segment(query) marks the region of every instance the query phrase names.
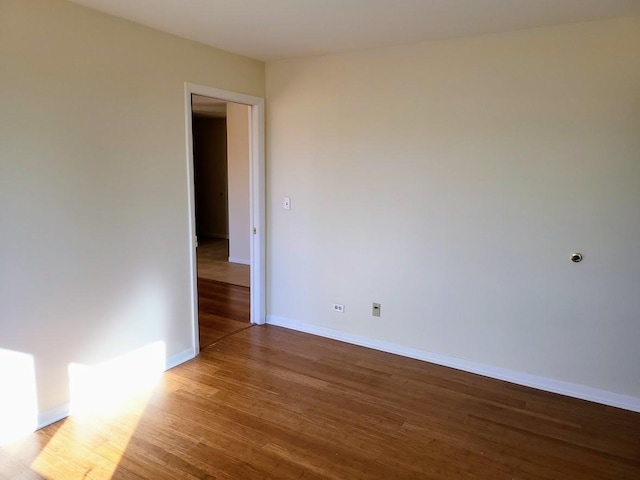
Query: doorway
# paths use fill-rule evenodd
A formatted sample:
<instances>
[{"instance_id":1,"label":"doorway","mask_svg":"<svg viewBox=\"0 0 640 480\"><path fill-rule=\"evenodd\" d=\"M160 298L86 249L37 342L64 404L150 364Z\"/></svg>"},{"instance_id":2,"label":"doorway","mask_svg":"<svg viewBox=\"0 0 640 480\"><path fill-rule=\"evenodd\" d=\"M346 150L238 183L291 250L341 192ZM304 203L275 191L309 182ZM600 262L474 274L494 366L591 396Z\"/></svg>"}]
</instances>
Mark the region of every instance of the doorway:
<instances>
[{"instance_id":1,"label":"doorway","mask_svg":"<svg viewBox=\"0 0 640 480\"><path fill-rule=\"evenodd\" d=\"M194 352L198 351L228 335L265 321L264 300L264 126L263 99L192 84L185 84L185 94L190 204L190 232L193 240L191 249L193 334Z\"/></svg>"}]
</instances>

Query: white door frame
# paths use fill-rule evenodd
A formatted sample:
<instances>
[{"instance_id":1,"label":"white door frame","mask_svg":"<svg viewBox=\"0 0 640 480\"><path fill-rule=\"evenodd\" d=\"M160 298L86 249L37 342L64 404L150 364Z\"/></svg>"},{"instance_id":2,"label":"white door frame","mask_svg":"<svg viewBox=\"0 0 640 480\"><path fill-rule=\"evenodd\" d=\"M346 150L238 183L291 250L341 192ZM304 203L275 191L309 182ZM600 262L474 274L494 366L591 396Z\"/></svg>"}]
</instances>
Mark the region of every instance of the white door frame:
<instances>
[{"instance_id":1,"label":"white door frame","mask_svg":"<svg viewBox=\"0 0 640 480\"><path fill-rule=\"evenodd\" d=\"M265 300L266 296L265 281L266 277L265 244L265 152L264 99L248 95L185 82L185 114L187 157L187 180L189 219L189 229L191 281L191 298L193 326L193 340L194 352L197 356L200 350L199 343L198 306L195 207L192 110L192 94L200 95L250 106L250 224L251 230L250 255L251 268L250 275L250 313L251 323L264 324L266 320Z\"/></svg>"}]
</instances>

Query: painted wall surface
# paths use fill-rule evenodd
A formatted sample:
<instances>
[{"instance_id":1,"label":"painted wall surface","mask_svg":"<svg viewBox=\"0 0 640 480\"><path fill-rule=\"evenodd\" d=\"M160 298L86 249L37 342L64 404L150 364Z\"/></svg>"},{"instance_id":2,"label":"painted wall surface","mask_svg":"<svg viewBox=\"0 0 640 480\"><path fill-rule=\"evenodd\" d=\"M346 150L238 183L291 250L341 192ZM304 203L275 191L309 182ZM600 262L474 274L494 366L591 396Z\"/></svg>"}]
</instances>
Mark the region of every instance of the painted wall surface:
<instances>
[{"instance_id":1,"label":"painted wall surface","mask_svg":"<svg viewBox=\"0 0 640 480\"><path fill-rule=\"evenodd\" d=\"M94 365L151 344L164 344L167 357L183 353L192 347L192 320L190 314L190 242L186 160L184 81L264 97L264 64L198 44L58 0L3 0L0 4L0 266L0 349L33 356L39 409L41 413L69 401L69 364Z\"/></svg>"},{"instance_id":2,"label":"painted wall surface","mask_svg":"<svg viewBox=\"0 0 640 480\"><path fill-rule=\"evenodd\" d=\"M250 106L228 102L227 107L228 182L229 194L228 206L229 210L229 258L231 262L250 264L250 216L249 141L249 130Z\"/></svg>"},{"instance_id":3,"label":"painted wall surface","mask_svg":"<svg viewBox=\"0 0 640 480\"><path fill-rule=\"evenodd\" d=\"M635 18L540 29L286 61L267 64L268 314L455 357L640 398L640 152L640 19ZM585 254L583 263L572 264L568 256L576 250ZM371 317L371 302L381 302L382 318ZM331 303L344 303L345 314L331 312ZM292 209L286 212L281 205L284 195L292 198Z\"/></svg>"},{"instance_id":4,"label":"painted wall surface","mask_svg":"<svg viewBox=\"0 0 640 480\"><path fill-rule=\"evenodd\" d=\"M228 209L227 200L228 196L227 179L227 143L226 120L222 118L196 117L193 121L193 127L194 170L195 180L197 231L198 237L208 237L228 238Z\"/></svg>"}]
</instances>

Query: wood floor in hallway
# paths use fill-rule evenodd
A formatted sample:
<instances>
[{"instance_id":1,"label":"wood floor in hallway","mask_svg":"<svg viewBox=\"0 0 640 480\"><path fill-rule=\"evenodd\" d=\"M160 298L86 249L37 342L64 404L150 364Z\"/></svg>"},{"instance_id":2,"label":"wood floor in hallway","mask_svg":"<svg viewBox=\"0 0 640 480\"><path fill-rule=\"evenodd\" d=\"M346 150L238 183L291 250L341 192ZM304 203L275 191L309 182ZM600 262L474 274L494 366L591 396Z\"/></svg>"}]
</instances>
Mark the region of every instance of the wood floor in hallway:
<instances>
[{"instance_id":1,"label":"wood floor in hallway","mask_svg":"<svg viewBox=\"0 0 640 480\"><path fill-rule=\"evenodd\" d=\"M165 373L154 390L138 395L116 410L58 422L0 451L0 478L96 479L312 479L551 480L631 480L640 478L640 414L547 393L381 352L271 326L255 326L229 336L202 351L198 357Z\"/></svg>"},{"instance_id":2,"label":"wood floor in hallway","mask_svg":"<svg viewBox=\"0 0 640 480\"><path fill-rule=\"evenodd\" d=\"M250 327L250 288L201 278L198 278L199 316L199 324L200 346L201 350L227 336Z\"/></svg>"},{"instance_id":3,"label":"wood floor in hallway","mask_svg":"<svg viewBox=\"0 0 640 480\"><path fill-rule=\"evenodd\" d=\"M199 244L197 250L197 259L198 277L246 287L250 287L250 265L229 262L229 240L209 238L204 237L199 240Z\"/></svg>"}]
</instances>

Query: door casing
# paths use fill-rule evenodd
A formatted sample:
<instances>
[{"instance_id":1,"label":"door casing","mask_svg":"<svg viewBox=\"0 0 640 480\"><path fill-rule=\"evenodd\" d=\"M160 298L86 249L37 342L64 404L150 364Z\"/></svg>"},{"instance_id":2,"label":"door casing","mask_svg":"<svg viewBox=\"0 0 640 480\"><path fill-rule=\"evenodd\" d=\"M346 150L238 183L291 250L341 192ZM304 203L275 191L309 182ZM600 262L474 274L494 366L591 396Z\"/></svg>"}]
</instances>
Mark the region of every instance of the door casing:
<instances>
[{"instance_id":1,"label":"door casing","mask_svg":"<svg viewBox=\"0 0 640 480\"><path fill-rule=\"evenodd\" d=\"M189 218L188 227L191 288L191 311L193 330L193 344L195 355L199 353L199 333L197 276L196 233L194 165L193 153L192 94L200 95L250 106L250 211L251 240L250 245L251 264L250 277L250 313L251 323L264 324L266 320L266 281L265 216L266 208L265 185L265 150L264 146L265 132L264 98L185 82L184 92L185 96L185 117L187 185Z\"/></svg>"}]
</instances>

